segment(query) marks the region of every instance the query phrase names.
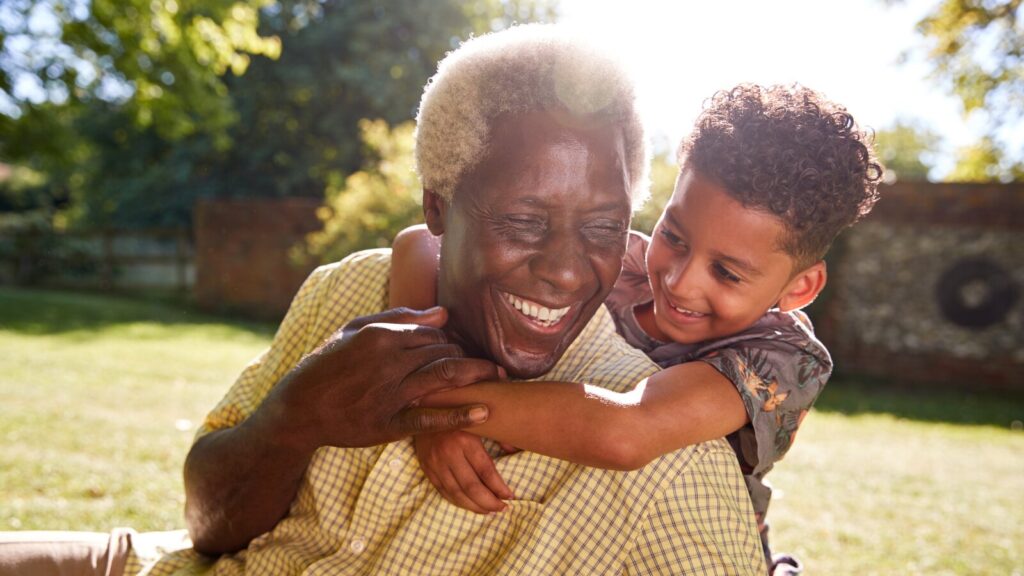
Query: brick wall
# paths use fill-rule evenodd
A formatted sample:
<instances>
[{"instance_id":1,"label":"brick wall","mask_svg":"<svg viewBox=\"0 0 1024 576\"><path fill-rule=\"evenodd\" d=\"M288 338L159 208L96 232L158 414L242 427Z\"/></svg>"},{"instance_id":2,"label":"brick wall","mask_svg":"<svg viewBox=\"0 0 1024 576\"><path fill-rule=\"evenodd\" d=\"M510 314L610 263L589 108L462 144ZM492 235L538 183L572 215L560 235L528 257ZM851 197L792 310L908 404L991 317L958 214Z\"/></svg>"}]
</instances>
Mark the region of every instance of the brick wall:
<instances>
[{"instance_id":1,"label":"brick wall","mask_svg":"<svg viewBox=\"0 0 1024 576\"><path fill-rule=\"evenodd\" d=\"M814 315L822 338L832 351L838 371L877 376L902 383L967 385L973 387L1024 390L1024 183L996 185L903 183L883 188L881 200L865 221L845 232L829 257L829 289L822 311Z\"/></svg>"},{"instance_id":2,"label":"brick wall","mask_svg":"<svg viewBox=\"0 0 1024 576\"><path fill-rule=\"evenodd\" d=\"M302 282L313 268L315 264L295 265L289 256L289 251L308 233L321 227L314 213L321 202L308 198L286 198L282 199L228 199L199 201L194 210L196 272L194 295L198 304L205 309L240 312L252 317L271 319L280 319Z\"/></svg>"}]
</instances>

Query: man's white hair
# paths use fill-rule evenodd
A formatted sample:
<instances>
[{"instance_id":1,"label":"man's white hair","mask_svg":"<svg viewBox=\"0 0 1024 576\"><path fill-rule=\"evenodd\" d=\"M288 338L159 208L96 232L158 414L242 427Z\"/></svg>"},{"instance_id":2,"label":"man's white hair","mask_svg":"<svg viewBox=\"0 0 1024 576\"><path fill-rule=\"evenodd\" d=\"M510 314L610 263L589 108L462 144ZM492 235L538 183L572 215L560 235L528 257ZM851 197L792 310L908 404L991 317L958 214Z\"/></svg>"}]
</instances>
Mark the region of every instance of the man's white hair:
<instances>
[{"instance_id":1,"label":"man's white hair","mask_svg":"<svg viewBox=\"0 0 1024 576\"><path fill-rule=\"evenodd\" d=\"M615 58L556 25L527 24L473 38L446 55L426 87L420 103L415 139L416 166L423 186L450 202L461 179L483 160L488 150L491 125L500 114L561 109L579 117L594 116L621 126L624 142L625 160L634 208L641 206L648 196L648 154L643 125L636 109L633 82L626 70Z\"/></svg>"}]
</instances>

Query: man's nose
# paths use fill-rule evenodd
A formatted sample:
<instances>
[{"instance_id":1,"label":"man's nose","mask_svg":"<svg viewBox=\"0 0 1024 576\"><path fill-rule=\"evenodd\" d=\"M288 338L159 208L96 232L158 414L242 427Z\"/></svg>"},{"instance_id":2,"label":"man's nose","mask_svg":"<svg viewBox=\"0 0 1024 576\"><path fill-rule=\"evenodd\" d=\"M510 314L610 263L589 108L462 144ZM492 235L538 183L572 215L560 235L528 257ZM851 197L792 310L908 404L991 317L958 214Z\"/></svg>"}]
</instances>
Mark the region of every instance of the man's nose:
<instances>
[{"instance_id":1,"label":"man's nose","mask_svg":"<svg viewBox=\"0 0 1024 576\"><path fill-rule=\"evenodd\" d=\"M589 260L584 243L574 233L565 231L552 234L548 241L543 244L531 260L531 272L535 276L561 292L574 292L578 290L593 276L593 272L588 264Z\"/></svg>"}]
</instances>

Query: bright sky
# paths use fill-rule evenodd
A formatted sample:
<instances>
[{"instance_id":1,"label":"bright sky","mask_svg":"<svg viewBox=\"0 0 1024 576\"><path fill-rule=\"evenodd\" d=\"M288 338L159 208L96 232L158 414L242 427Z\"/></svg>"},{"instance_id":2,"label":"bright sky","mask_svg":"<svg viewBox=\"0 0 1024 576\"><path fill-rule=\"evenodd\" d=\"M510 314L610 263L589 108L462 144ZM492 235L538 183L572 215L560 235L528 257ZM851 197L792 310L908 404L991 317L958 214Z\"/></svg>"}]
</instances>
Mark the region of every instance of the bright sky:
<instances>
[{"instance_id":1,"label":"bright sky","mask_svg":"<svg viewBox=\"0 0 1024 576\"><path fill-rule=\"evenodd\" d=\"M942 148L933 176L940 176L952 168L955 148L974 142L981 134L981 123L964 121L958 101L927 79L928 68L918 55L901 64L900 55L921 44L913 26L940 0L684 0L560 0L561 22L595 35L628 62L635 73L652 134L663 148L671 148L687 133L704 100L716 91L746 81L764 84L798 82L822 92L846 106L863 126L882 130L900 119L922 123L943 137ZM1024 126L1008 130L1010 146L1024 150ZM41 89L18 82L14 89L44 99ZM0 99L0 113L14 106ZM56 25L43 17L35 26Z\"/></svg>"},{"instance_id":2,"label":"bright sky","mask_svg":"<svg viewBox=\"0 0 1024 576\"><path fill-rule=\"evenodd\" d=\"M764 84L798 82L819 91L846 106L862 126L884 129L899 118L920 121L944 137L944 153L937 163L940 174L951 168L953 149L976 140L979 128L962 120L959 103L926 78L928 67L918 59L898 64L899 55L920 42L913 25L935 5L937 0L908 0L889 5L883 0L804 0L752 1L561 0L561 22L598 35L605 45L611 45L633 68L654 137L666 139L674 145L689 129L704 100L716 91L746 80Z\"/></svg>"}]
</instances>

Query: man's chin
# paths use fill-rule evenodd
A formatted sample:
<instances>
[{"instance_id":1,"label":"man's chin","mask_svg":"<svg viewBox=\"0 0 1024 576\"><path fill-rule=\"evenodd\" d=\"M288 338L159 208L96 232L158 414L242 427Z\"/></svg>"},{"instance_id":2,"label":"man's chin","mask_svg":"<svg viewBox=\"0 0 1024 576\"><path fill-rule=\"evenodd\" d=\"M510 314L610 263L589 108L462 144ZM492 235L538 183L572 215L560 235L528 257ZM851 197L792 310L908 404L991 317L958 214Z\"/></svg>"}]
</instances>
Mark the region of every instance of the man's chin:
<instances>
[{"instance_id":1,"label":"man's chin","mask_svg":"<svg viewBox=\"0 0 1024 576\"><path fill-rule=\"evenodd\" d=\"M564 352L565 346L559 346L558 350L536 353L519 350L513 351L505 350L497 362L504 367L510 377L520 379L530 379L544 375L554 367Z\"/></svg>"}]
</instances>

